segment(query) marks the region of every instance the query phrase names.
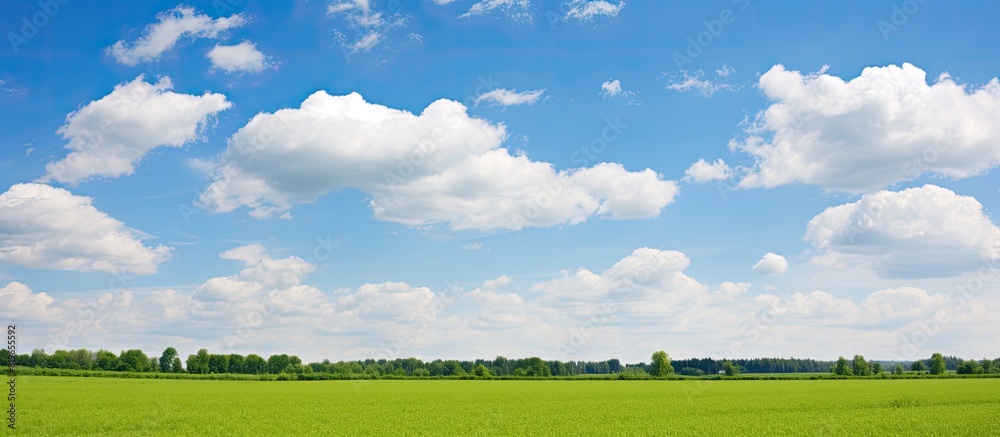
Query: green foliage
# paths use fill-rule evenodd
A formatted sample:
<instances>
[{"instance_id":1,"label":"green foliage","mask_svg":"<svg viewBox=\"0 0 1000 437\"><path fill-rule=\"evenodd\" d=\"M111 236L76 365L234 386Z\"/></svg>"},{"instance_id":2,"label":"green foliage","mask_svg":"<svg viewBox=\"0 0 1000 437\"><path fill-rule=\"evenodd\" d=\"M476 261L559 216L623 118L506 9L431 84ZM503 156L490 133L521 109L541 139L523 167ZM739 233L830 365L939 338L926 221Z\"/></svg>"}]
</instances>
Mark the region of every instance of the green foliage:
<instances>
[{"instance_id":1,"label":"green foliage","mask_svg":"<svg viewBox=\"0 0 1000 437\"><path fill-rule=\"evenodd\" d=\"M905 372L903 367L902 364L898 363L894 366L892 373L895 375L903 375Z\"/></svg>"},{"instance_id":2,"label":"green foliage","mask_svg":"<svg viewBox=\"0 0 1000 437\"><path fill-rule=\"evenodd\" d=\"M493 376L491 372L490 372L488 368L482 364L478 364L475 369L474 374L479 377L491 377Z\"/></svg>"},{"instance_id":3,"label":"green foliage","mask_svg":"<svg viewBox=\"0 0 1000 437\"><path fill-rule=\"evenodd\" d=\"M724 373L728 376L736 376L740 374L740 369L738 365L729 360L724 360L722 365Z\"/></svg>"},{"instance_id":4,"label":"green foliage","mask_svg":"<svg viewBox=\"0 0 1000 437\"><path fill-rule=\"evenodd\" d=\"M923 361L919 360L913 362L911 366L911 370L917 372L923 372L927 370L925 365Z\"/></svg>"},{"instance_id":5,"label":"green foliage","mask_svg":"<svg viewBox=\"0 0 1000 437\"><path fill-rule=\"evenodd\" d=\"M934 353L931 358L930 362L930 366L929 373L933 375L944 375L946 372L946 364L943 356L939 353Z\"/></svg>"},{"instance_id":6,"label":"green foliage","mask_svg":"<svg viewBox=\"0 0 1000 437\"><path fill-rule=\"evenodd\" d=\"M167 347L164 351L159 358L159 365L160 371L165 372L171 372L173 363L176 357L178 359L178 353L176 349L172 347Z\"/></svg>"},{"instance_id":7,"label":"green foliage","mask_svg":"<svg viewBox=\"0 0 1000 437\"><path fill-rule=\"evenodd\" d=\"M669 356L665 351L661 350L652 354L651 361L651 368L650 373L656 377L664 377L674 373Z\"/></svg>"},{"instance_id":8,"label":"green foliage","mask_svg":"<svg viewBox=\"0 0 1000 437\"><path fill-rule=\"evenodd\" d=\"M119 370L129 372L143 372L148 370L150 366L150 358L145 355L141 350L136 349L132 349L127 351L122 351L119 357Z\"/></svg>"},{"instance_id":9,"label":"green foliage","mask_svg":"<svg viewBox=\"0 0 1000 437\"><path fill-rule=\"evenodd\" d=\"M865 359L862 355L855 355L853 359L852 367L852 371L854 375L861 376L866 376L871 375L871 369L869 365Z\"/></svg>"},{"instance_id":10,"label":"green foliage","mask_svg":"<svg viewBox=\"0 0 1000 437\"><path fill-rule=\"evenodd\" d=\"M706 374L703 370L689 367L684 367L679 372L680 375L689 376L702 376Z\"/></svg>"},{"instance_id":11,"label":"green foliage","mask_svg":"<svg viewBox=\"0 0 1000 437\"><path fill-rule=\"evenodd\" d=\"M957 371L958 374L980 374L985 373L981 364L975 360L965 360L958 366Z\"/></svg>"},{"instance_id":12,"label":"green foliage","mask_svg":"<svg viewBox=\"0 0 1000 437\"><path fill-rule=\"evenodd\" d=\"M854 373L852 369L848 366L847 361L842 355L837 360L832 372L837 375L844 376L850 376Z\"/></svg>"}]
</instances>

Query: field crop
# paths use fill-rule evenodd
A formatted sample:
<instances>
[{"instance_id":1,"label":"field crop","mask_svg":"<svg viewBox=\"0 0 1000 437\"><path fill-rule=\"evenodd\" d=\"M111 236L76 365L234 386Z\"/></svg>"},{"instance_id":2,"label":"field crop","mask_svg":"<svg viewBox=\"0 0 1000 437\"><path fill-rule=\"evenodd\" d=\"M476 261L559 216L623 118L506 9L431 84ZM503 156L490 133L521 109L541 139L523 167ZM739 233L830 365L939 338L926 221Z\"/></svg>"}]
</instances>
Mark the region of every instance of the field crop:
<instances>
[{"instance_id":1,"label":"field crop","mask_svg":"<svg viewBox=\"0 0 1000 437\"><path fill-rule=\"evenodd\" d=\"M374 381L290 381L284 382L127 379L24 376L18 378L18 429L25 435L83 435L92 434L137 435L163 434L200 435L332 434L483 435L705 434L808 435L878 434L995 435L1000 432L1000 379L760 381Z\"/></svg>"}]
</instances>

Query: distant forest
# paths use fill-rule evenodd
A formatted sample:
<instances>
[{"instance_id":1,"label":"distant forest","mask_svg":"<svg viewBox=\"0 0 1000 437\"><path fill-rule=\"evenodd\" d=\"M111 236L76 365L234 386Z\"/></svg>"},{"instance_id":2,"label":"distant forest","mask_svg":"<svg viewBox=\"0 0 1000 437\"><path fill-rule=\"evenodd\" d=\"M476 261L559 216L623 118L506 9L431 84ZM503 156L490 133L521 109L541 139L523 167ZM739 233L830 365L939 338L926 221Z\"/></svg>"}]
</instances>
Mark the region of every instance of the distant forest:
<instances>
[{"instance_id":1,"label":"distant forest","mask_svg":"<svg viewBox=\"0 0 1000 437\"><path fill-rule=\"evenodd\" d=\"M17 365L45 369L57 369L138 372L156 372L202 374L244 374L253 375L276 374L305 374L320 373L344 377L378 378L383 377L561 377L618 374L637 377L670 375L699 376L723 373L730 375L745 373L802 373L833 372L839 375L873 375L885 372L900 372L903 368L910 372L931 371L943 361L945 369L962 373L1000 373L1000 358L993 360L963 360L957 357L934 354L935 360L901 361L866 361L858 354L850 365L845 360L831 361L791 358L765 358L722 360L709 358L672 360L662 351L653 354L650 363L623 364L617 359L598 361L568 361L546 360L536 357L511 359L501 356L492 359L423 361L417 358L375 359L332 362L328 360L304 364L296 355L276 354L265 358L255 354L213 354L203 348L183 361L175 348L169 347L158 357L151 357L136 348L116 354L107 350L90 351L85 349L59 350L49 354L37 349L30 354L20 354L15 357ZM7 350L0 350L0 361L6 363L10 360ZM848 371L848 366L853 366L854 371Z\"/></svg>"}]
</instances>

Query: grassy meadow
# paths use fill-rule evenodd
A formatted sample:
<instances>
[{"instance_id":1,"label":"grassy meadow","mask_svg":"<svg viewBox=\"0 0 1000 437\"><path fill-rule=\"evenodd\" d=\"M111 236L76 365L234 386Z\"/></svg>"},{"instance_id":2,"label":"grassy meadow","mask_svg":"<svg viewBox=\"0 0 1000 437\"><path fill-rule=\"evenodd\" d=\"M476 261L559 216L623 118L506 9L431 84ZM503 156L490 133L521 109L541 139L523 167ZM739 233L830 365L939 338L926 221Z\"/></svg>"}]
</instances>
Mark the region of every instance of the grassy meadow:
<instances>
[{"instance_id":1,"label":"grassy meadow","mask_svg":"<svg viewBox=\"0 0 1000 437\"><path fill-rule=\"evenodd\" d=\"M310 381L229 381L92 378L23 376L18 378L18 432L27 435L251 435L274 434L356 435L360 434L421 435L574 435L613 434L702 435L712 433L807 435L876 434L995 435L1000 432L1000 379L705 381L479 381L442 380Z\"/></svg>"}]
</instances>

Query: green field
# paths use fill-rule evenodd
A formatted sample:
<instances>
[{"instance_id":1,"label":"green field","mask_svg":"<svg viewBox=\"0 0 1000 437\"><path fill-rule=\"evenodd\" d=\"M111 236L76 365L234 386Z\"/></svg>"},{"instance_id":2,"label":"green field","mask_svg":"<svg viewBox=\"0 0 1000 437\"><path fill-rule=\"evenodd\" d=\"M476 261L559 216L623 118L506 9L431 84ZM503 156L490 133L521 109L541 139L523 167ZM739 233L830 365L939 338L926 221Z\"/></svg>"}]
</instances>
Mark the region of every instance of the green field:
<instances>
[{"instance_id":1,"label":"green field","mask_svg":"<svg viewBox=\"0 0 1000 437\"><path fill-rule=\"evenodd\" d=\"M332 434L565 435L622 434L662 435L749 434L821 435L870 434L997 435L1000 431L1000 379L759 381L385 381L297 381L277 382L132 379L24 376L18 378L18 432L24 435L104 434L123 435L175 434L186 435Z\"/></svg>"}]
</instances>

